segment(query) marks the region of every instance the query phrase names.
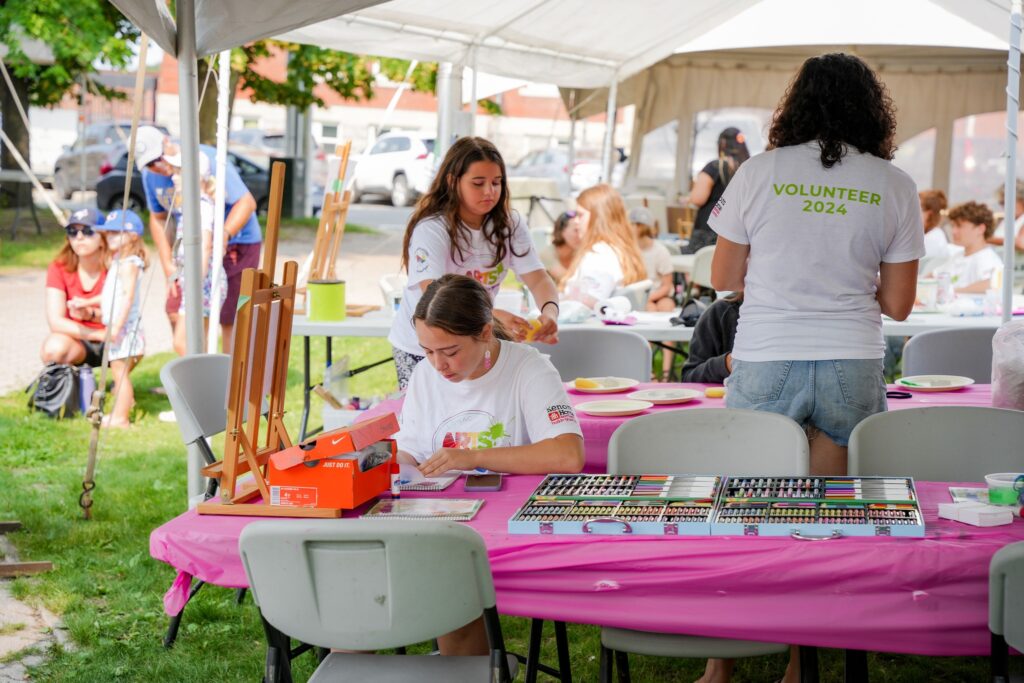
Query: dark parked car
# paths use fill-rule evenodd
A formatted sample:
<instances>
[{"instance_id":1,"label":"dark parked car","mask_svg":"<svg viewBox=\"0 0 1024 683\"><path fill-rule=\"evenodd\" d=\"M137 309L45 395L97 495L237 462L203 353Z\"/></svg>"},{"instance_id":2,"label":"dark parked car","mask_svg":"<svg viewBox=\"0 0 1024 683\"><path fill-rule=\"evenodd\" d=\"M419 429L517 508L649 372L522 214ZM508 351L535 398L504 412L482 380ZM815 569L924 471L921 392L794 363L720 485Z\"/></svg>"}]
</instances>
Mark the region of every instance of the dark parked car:
<instances>
[{"instance_id":1,"label":"dark parked car","mask_svg":"<svg viewBox=\"0 0 1024 683\"><path fill-rule=\"evenodd\" d=\"M226 159L237 168L242 180L257 202L257 212L261 215L265 214L268 206L269 184L269 171L252 161L229 151ZM108 211L121 208L127 163L126 152L118 161L116 165L99 180L96 187L97 195L96 199L98 208L104 211ZM137 212L145 210L146 206L145 193L140 172L133 167L129 201L129 208Z\"/></svg>"}]
</instances>

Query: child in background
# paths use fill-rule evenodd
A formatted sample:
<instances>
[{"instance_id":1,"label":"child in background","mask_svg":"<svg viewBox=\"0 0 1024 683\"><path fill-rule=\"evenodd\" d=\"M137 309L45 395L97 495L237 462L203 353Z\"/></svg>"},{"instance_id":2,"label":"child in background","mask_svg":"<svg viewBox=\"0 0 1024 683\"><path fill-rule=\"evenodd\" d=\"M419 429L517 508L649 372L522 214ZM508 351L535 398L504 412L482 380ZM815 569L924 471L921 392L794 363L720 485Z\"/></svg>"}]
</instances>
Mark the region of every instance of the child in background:
<instances>
[{"instance_id":1,"label":"child in background","mask_svg":"<svg viewBox=\"0 0 1024 683\"><path fill-rule=\"evenodd\" d=\"M629 212L629 219L637 236L638 244L645 265L646 277L655 284L647 297L646 311L669 312L675 310L673 271L670 252L666 246L656 239L658 231L651 213L646 207L636 207Z\"/></svg>"},{"instance_id":2,"label":"child in background","mask_svg":"<svg viewBox=\"0 0 1024 683\"><path fill-rule=\"evenodd\" d=\"M986 241L994 231L994 220L991 209L974 201L961 204L950 209L948 216L952 224L952 237L954 244L964 248L964 254L955 259L949 268L951 273L954 290L958 293L983 293L990 288L993 272L1002 271L1002 262L999 257Z\"/></svg>"},{"instance_id":3,"label":"child in background","mask_svg":"<svg viewBox=\"0 0 1024 683\"><path fill-rule=\"evenodd\" d=\"M416 336L428 362L419 363L413 371L402 410L400 431L396 436L399 462L416 464L425 477L435 477L449 470L470 470L479 467L500 472L533 474L581 472L584 462L583 437L560 376L546 356L530 346L509 341L500 322L494 319L489 291L472 278L451 273L431 282L418 302L413 315ZM441 652L447 655L480 655L489 652L482 619L478 619L438 639Z\"/></svg>"},{"instance_id":4,"label":"child in background","mask_svg":"<svg viewBox=\"0 0 1024 683\"><path fill-rule=\"evenodd\" d=\"M147 264L147 255L142 239L144 228L140 217L131 210L108 213L103 224L98 229L102 231L113 258L106 278L101 296L102 321L109 329L108 359L114 378L113 405L109 415L104 418L104 424L111 427L124 428L129 426L129 413L134 404L134 395L129 373L141 359L145 347L140 310L140 300L142 275Z\"/></svg>"},{"instance_id":5,"label":"child in background","mask_svg":"<svg viewBox=\"0 0 1024 683\"><path fill-rule=\"evenodd\" d=\"M212 291L213 263L214 199L215 179L211 172L210 159L204 154L199 154L200 180L200 229L202 238L203 312L204 339L208 331ZM180 293L180 302L173 332L173 345L177 355L186 355L186 330L184 284L185 286L184 269L185 260L183 239L185 228L181 206L182 191L181 182L180 156L164 158L174 169L172 180L175 189L173 210L177 232L174 247L174 257L176 269L174 282ZM217 266L219 282L219 302L222 307L227 297L227 275L221 259Z\"/></svg>"},{"instance_id":6,"label":"child in background","mask_svg":"<svg viewBox=\"0 0 1024 683\"><path fill-rule=\"evenodd\" d=\"M946 194L941 190L933 189L919 192L920 205L925 234L924 242L926 253L925 258L927 263L936 263L941 264L942 260L949 257L949 243L945 232L940 225L942 220L942 211L948 207ZM929 274L925 272L921 272L922 276Z\"/></svg>"},{"instance_id":7,"label":"child in background","mask_svg":"<svg viewBox=\"0 0 1024 683\"><path fill-rule=\"evenodd\" d=\"M599 184L582 192L577 199L577 211L573 220L581 238L581 244L562 282L565 298L578 301L591 308L598 302L611 296L616 288L644 280L646 272L633 229L630 224L624 203L619 193L608 184Z\"/></svg>"},{"instance_id":8,"label":"child in background","mask_svg":"<svg viewBox=\"0 0 1024 683\"><path fill-rule=\"evenodd\" d=\"M405 389L414 368L424 358L411 320L423 293L431 282L450 272L470 276L484 286L493 302L509 270L514 271L530 291L539 307L539 327L533 331L526 319L500 309L494 313L515 341L523 341L529 334L532 341L557 343L558 291L538 257L527 229L517 213L511 210L504 161L494 145L483 138L463 137L450 147L435 176L430 189L419 201L408 223L403 242L402 265L408 272L409 280L388 338L393 347L399 390Z\"/></svg>"},{"instance_id":9,"label":"child in background","mask_svg":"<svg viewBox=\"0 0 1024 683\"><path fill-rule=\"evenodd\" d=\"M561 213L554 224L550 243L537 253L545 268L554 280L557 281L564 277L575 253L580 243L579 234L572 222L575 212L570 211Z\"/></svg>"},{"instance_id":10,"label":"child in background","mask_svg":"<svg viewBox=\"0 0 1024 683\"><path fill-rule=\"evenodd\" d=\"M743 295L742 291L715 301L698 319L689 348L689 356L682 370L682 382L723 383L732 371L732 352Z\"/></svg>"}]
</instances>

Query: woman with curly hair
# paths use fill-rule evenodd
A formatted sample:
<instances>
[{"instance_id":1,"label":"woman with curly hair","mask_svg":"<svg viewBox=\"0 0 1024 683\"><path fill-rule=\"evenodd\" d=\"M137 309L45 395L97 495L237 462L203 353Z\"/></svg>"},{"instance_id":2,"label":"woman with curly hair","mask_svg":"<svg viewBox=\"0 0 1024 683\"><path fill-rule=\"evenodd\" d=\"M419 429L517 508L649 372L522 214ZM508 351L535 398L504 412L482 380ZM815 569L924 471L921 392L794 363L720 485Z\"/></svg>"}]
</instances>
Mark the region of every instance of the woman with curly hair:
<instances>
[{"instance_id":1,"label":"woman with curly hair","mask_svg":"<svg viewBox=\"0 0 1024 683\"><path fill-rule=\"evenodd\" d=\"M915 299L918 261L924 254L922 222L916 186L908 175L893 165L895 118L893 104L883 84L864 62L852 55L836 53L810 58L803 64L777 108L769 132L769 150L744 163L713 210L709 223L719 236L711 270L715 289L745 292L735 340L732 372L727 381L727 406L774 412L789 416L808 430L812 474L845 474L848 440L853 427L867 416L886 410L881 313L901 321L909 315ZM710 668L705 680L726 680L729 672ZM791 661L786 680L797 680L797 661Z\"/></svg>"}]
</instances>

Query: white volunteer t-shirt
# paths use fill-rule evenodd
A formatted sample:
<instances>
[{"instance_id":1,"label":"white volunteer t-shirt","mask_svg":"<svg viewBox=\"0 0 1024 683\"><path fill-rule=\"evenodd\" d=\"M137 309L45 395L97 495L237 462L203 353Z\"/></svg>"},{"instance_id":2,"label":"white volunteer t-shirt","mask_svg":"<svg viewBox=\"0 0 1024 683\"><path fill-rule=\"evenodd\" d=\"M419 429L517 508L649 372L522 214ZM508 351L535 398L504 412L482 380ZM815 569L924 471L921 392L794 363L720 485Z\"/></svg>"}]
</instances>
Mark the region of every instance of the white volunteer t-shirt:
<instances>
[{"instance_id":1,"label":"white volunteer t-shirt","mask_svg":"<svg viewBox=\"0 0 1024 683\"><path fill-rule=\"evenodd\" d=\"M423 356L412 323L412 316L422 296L420 282L435 280L449 273L463 274L474 278L486 287L493 301L509 269L520 275L543 269L530 236L517 213L512 213L511 249L507 249L502 261L493 266L495 250L485 237L484 232L489 226L476 230L463 226L470 237L461 257L457 249L452 256L450 239L442 217L433 217L420 222L415 226L409 245L408 283L388 337L393 347L418 356Z\"/></svg>"},{"instance_id":2,"label":"white volunteer t-shirt","mask_svg":"<svg viewBox=\"0 0 1024 683\"><path fill-rule=\"evenodd\" d=\"M407 452L421 463L441 448L483 448L527 445L564 434L582 435L577 419L559 375L547 357L528 345L502 341L498 357L492 369L480 378L454 383L443 378L428 361L418 363L411 377L401 415L401 428L396 437L399 449Z\"/></svg>"},{"instance_id":3,"label":"white volunteer t-shirt","mask_svg":"<svg viewBox=\"0 0 1024 683\"><path fill-rule=\"evenodd\" d=\"M924 256L923 231L916 185L907 174L885 160L852 149L829 170L820 164L820 151L817 142L775 149L752 158L742 165L713 210L708 223L719 235L735 243L750 245L743 310L737 329L733 357L746 361L853 359L883 358L880 308L875 298L879 264L909 262Z\"/></svg>"},{"instance_id":4,"label":"white volunteer t-shirt","mask_svg":"<svg viewBox=\"0 0 1024 683\"><path fill-rule=\"evenodd\" d=\"M620 260L616 251L608 244L604 242L597 242L591 248L581 259L576 270L566 282L566 291L574 290L598 300L606 299L610 297L615 289L623 284L624 276Z\"/></svg>"},{"instance_id":5,"label":"white volunteer t-shirt","mask_svg":"<svg viewBox=\"0 0 1024 683\"><path fill-rule=\"evenodd\" d=\"M967 287L979 281L989 281L994 272L1003 270L1003 261L992 247L986 247L968 256L961 255L954 259L949 269L953 286L957 288Z\"/></svg>"},{"instance_id":6,"label":"white volunteer t-shirt","mask_svg":"<svg viewBox=\"0 0 1024 683\"><path fill-rule=\"evenodd\" d=\"M930 258L940 258L947 255L949 242L942 226L938 226L924 234L924 244L926 256Z\"/></svg>"}]
</instances>

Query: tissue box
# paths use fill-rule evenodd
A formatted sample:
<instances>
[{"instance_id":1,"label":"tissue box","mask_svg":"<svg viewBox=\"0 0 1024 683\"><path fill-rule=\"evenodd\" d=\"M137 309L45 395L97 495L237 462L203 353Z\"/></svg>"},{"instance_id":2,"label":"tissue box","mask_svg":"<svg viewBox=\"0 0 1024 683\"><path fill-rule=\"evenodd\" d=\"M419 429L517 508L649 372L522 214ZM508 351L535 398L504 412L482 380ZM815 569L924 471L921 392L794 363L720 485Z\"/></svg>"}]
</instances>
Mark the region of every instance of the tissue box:
<instances>
[{"instance_id":1,"label":"tissue box","mask_svg":"<svg viewBox=\"0 0 1024 683\"><path fill-rule=\"evenodd\" d=\"M1013 520L1013 514L1009 508L970 502L960 503L943 503L938 506L939 517L981 527L987 527L1011 524Z\"/></svg>"}]
</instances>

